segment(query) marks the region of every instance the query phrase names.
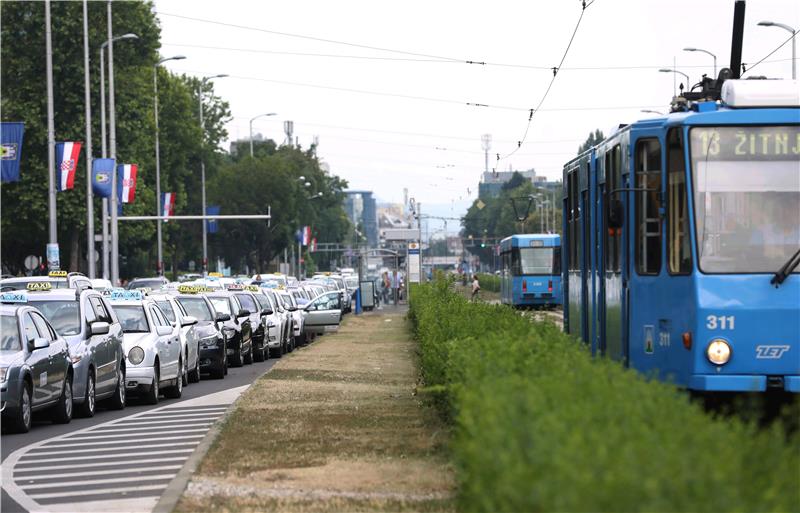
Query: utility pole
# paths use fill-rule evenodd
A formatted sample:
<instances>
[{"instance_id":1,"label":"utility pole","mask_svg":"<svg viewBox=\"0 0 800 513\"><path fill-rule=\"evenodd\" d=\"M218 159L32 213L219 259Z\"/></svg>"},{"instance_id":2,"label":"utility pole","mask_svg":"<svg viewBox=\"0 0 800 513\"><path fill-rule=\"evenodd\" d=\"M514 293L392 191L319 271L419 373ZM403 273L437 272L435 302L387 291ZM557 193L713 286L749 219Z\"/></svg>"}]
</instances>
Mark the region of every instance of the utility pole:
<instances>
[{"instance_id":1,"label":"utility pole","mask_svg":"<svg viewBox=\"0 0 800 513\"><path fill-rule=\"evenodd\" d=\"M88 15L88 0L83 0L84 63L85 95L86 139L86 160L87 182L86 186L87 202L87 250L86 255L88 266L88 273L90 280L96 277L95 257L93 196L91 179L92 159L91 116L90 74L89 63Z\"/></svg>"},{"instance_id":2,"label":"utility pole","mask_svg":"<svg viewBox=\"0 0 800 513\"><path fill-rule=\"evenodd\" d=\"M286 135L286 139L285 144L288 146L292 146L294 141L293 140L293 121L288 120L284 122L284 130Z\"/></svg>"},{"instance_id":3,"label":"utility pole","mask_svg":"<svg viewBox=\"0 0 800 513\"><path fill-rule=\"evenodd\" d=\"M109 135L110 157L115 160L116 167L116 136L115 103L113 44L112 13L112 5L111 0L109 0L107 4L108 57L109 61ZM111 282L116 287L119 283L119 262L118 229L118 196L117 189L118 183L117 171L115 168L112 177L112 192L110 204L111 216Z\"/></svg>"},{"instance_id":4,"label":"utility pole","mask_svg":"<svg viewBox=\"0 0 800 513\"><path fill-rule=\"evenodd\" d=\"M101 45L99 54L100 56L100 107L101 145L101 158L107 158L106 117L106 110L105 99L106 95L105 88L105 67L104 46ZM103 197L101 201L101 209L102 237L102 264L103 270L102 275L104 279L110 279L109 244L108 219L109 209L109 202L108 198ZM112 174L117 173L114 169Z\"/></svg>"},{"instance_id":5,"label":"utility pole","mask_svg":"<svg viewBox=\"0 0 800 513\"><path fill-rule=\"evenodd\" d=\"M491 134L485 134L481 136L482 143L482 147L484 151L485 155L485 173L489 173L489 168L488 164L489 160L489 152L491 148L491 141L492 137Z\"/></svg>"},{"instance_id":6,"label":"utility pole","mask_svg":"<svg viewBox=\"0 0 800 513\"><path fill-rule=\"evenodd\" d=\"M45 0L46 46L46 80L47 102L47 126L48 148L48 176L49 180L48 189L49 223L49 243L47 249L48 268L57 269L60 265L60 258L57 237L57 218L55 178L55 147L54 124L53 92L51 26L50 0Z\"/></svg>"}]
</instances>

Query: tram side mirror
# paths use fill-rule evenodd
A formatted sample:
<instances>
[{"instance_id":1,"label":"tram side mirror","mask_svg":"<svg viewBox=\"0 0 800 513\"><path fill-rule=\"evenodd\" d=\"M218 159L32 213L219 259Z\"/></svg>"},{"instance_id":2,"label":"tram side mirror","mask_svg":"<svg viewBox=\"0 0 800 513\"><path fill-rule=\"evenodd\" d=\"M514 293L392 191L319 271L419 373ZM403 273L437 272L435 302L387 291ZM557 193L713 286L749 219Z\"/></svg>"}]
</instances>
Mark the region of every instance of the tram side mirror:
<instances>
[{"instance_id":1,"label":"tram side mirror","mask_svg":"<svg viewBox=\"0 0 800 513\"><path fill-rule=\"evenodd\" d=\"M615 229L623 227L624 215L624 210L623 205L621 200L611 200L608 209L608 227Z\"/></svg>"}]
</instances>

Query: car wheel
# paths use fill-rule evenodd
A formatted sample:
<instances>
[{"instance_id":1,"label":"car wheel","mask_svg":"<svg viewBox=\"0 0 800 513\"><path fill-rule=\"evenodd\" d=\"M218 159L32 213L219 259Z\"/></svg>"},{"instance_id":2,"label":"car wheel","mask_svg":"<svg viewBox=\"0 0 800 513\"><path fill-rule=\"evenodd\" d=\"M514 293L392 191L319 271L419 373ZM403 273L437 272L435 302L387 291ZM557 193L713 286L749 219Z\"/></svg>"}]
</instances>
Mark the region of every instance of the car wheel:
<instances>
[{"instance_id":1,"label":"car wheel","mask_svg":"<svg viewBox=\"0 0 800 513\"><path fill-rule=\"evenodd\" d=\"M244 357L244 364L248 364L248 365L253 363L253 355L254 349L253 344L251 341L250 347L247 353Z\"/></svg>"},{"instance_id":2,"label":"car wheel","mask_svg":"<svg viewBox=\"0 0 800 513\"><path fill-rule=\"evenodd\" d=\"M78 412L80 416L90 418L94 416L96 407L96 394L95 379L92 371L90 370L87 379L85 394L83 402L78 408Z\"/></svg>"},{"instance_id":3,"label":"car wheel","mask_svg":"<svg viewBox=\"0 0 800 513\"><path fill-rule=\"evenodd\" d=\"M263 340L260 349L255 352L253 356L254 361L259 362L263 362L265 359L265 354L267 350L266 347L266 334Z\"/></svg>"},{"instance_id":4,"label":"car wheel","mask_svg":"<svg viewBox=\"0 0 800 513\"><path fill-rule=\"evenodd\" d=\"M185 372L175 379L175 385L169 387L164 389L164 393L165 397L173 399L177 399L181 397L186 374ZM180 359L179 361L178 368L184 369L182 359Z\"/></svg>"},{"instance_id":5,"label":"car wheel","mask_svg":"<svg viewBox=\"0 0 800 513\"><path fill-rule=\"evenodd\" d=\"M160 374L157 360L154 375L154 379L153 384L148 392L144 397L144 401L148 404L154 405L159 403L159 386Z\"/></svg>"},{"instance_id":6,"label":"car wheel","mask_svg":"<svg viewBox=\"0 0 800 513\"><path fill-rule=\"evenodd\" d=\"M124 367L120 364L118 372L117 384L113 395L108 400L108 405L111 409L118 410L124 409L126 400L126 388Z\"/></svg>"},{"instance_id":7,"label":"car wheel","mask_svg":"<svg viewBox=\"0 0 800 513\"><path fill-rule=\"evenodd\" d=\"M30 385L24 383L20 395L19 406L17 409L12 421L12 431L19 433L26 433L30 430L32 421L32 415L31 392Z\"/></svg>"},{"instance_id":8,"label":"car wheel","mask_svg":"<svg viewBox=\"0 0 800 513\"><path fill-rule=\"evenodd\" d=\"M194 369L190 374L189 377L189 382L194 383L200 382L201 376L199 358L199 351L198 353L198 357L197 357Z\"/></svg>"},{"instance_id":9,"label":"car wheel","mask_svg":"<svg viewBox=\"0 0 800 513\"><path fill-rule=\"evenodd\" d=\"M232 366L237 367L242 367L243 365L243 359L242 348L241 343L238 348L235 349L233 360L231 363Z\"/></svg>"},{"instance_id":10,"label":"car wheel","mask_svg":"<svg viewBox=\"0 0 800 513\"><path fill-rule=\"evenodd\" d=\"M52 419L54 423L63 424L67 424L72 420L73 408L72 383L72 378L68 376L64 383L61 395L57 403L53 408L52 415Z\"/></svg>"},{"instance_id":11,"label":"car wheel","mask_svg":"<svg viewBox=\"0 0 800 513\"><path fill-rule=\"evenodd\" d=\"M187 386L189 382L188 377L188 356L184 361L182 368L181 378L182 386ZM188 349L187 351L187 357L188 355Z\"/></svg>"}]
</instances>

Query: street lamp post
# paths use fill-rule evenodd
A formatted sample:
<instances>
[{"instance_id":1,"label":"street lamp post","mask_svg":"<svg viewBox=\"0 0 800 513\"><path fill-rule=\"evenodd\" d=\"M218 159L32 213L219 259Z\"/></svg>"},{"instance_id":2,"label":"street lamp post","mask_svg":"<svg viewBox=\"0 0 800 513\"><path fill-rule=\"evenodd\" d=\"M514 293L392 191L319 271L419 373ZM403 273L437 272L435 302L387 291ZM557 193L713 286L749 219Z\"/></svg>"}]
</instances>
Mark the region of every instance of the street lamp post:
<instances>
[{"instance_id":1,"label":"street lamp post","mask_svg":"<svg viewBox=\"0 0 800 513\"><path fill-rule=\"evenodd\" d=\"M768 21L762 21L758 23L758 26L763 26L768 27L773 26L777 27L782 28L792 33L792 80L796 79L796 36L797 32L794 28L790 26L785 24Z\"/></svg>"},{"instance_id":2,"label":"street lamp post","mask_svg":"<svg viewBox=\"0 0 800 513\"><path fill-rule=\"evenodd\" d=\"M216 78L223 78L229 76L226 74L220 74L202 78L198 94L200 123L201 131L201 146L204 146L205 139L205 135L203 111L203 85L209 80ZM207 234L207 224L204 220L202 230L203 259L202 266L203 274L206 276L208 269ZM202 214L206 215L206 195L205 172L204 156L201 153L201 174Z\"/></svg>"},{"instance_id":3,"label":"street lamp post","mask_svg":"<svg viewBox=\"0 0 800 513\"><path fill-rule=\"evenodd\" d=\"M158 68L162 63L172 60L182 60L186 58L184 55L172 56L174 57L163 58L158 61L154 67L153 75L154 87L154 107L155 129L155 148L156 170L156 198L157 208L156 215L161 217L161 195L160 172L159 118L157 74ZM159 276L163 276L163 254L162 231L162 220L157 221L157 272Z\"/></svg>"},{"instance_id":4,"label":"street lamp post","mask_svg":"<svg viewBox=\"0 0 800 513\"><path fill-rule=\"evenodd\" d=\"M688 88L689 86L690 79L687 74L677 70L677 69L666 68L662 68L657 71L664 73L670 73L683 75L686 79L687 85ZM676 95L676 91L674 91L674 95Z\"/></svg>"},{"instance_id":5,"label":"street lamp post","mask_svg":"<svg viewBox=\"0 0 800 513\"><path fill-rule=\"evenodd\" d=\"M716 79L717 73L717 59L716 55L709 51L703 49L691 47L683 48L684 51L691 52L700 52L705 53L712 56L714 65L713 66L713 75Z\"/></svg>"},{"instance_id":6,"label":"street lamp post","mask_svg":"<svg viewBox=\"0 0 800 513\"><path fill-rule=\"evenodd\" d=\"M83 0L83 7L84 63L85 99L86 135L86 160L87 182L86 186L87 200L87 250L86 255L88 267L88 274L90 279L94 279L96 275L94 228L94 205L91 179L92 157L91 110L91 91L89 61L88 12L88 0Z\"/></svg>"},{"instance_id":7,"label":"street lamp post","mask_svg":"<svg viewBox=\"0 0 800 513\"><path fill-rule=\"evenodd\" d=\"M253 133L253 121L261 117L274 116L277 114L273 112L271 113L262 114L250 119L249 125L250 151L250 156L252 157L254 156Z\"/></svg>"},{"instance_id":8,"label":"street lamp post","mask_svg":"<svg viewBox=\"0 0 800 513\"><path fill-rule=\"evenodd\" d=\"M107 158L106 116L105 91L105 62L104 51L109 42L105 40L100 46L99 52L100 74L100 98L101 154L102 158ZM104 279L110 279L109 236L108 228L109 202L108 198L103 198L101 203L102 215L102 259L103 271L102 275ZM138 39L137 35L132 33L128 33L111 39L114 41Z\"/></svg>"},{"instance_id":9,"label":"street lamp post","mask_svg":"<svg viewBox=\"0 0 800 513\"><path fill-rule=\"evenodd\" d=\"M56 261L51 261L51 247L57 248L57 216L56 201L55 146L54 123L53 90L52 67L51 17L50 10L50 0L45 0L46 72L47 110L48 168L48 175L49 179L48 190L49 218L49 241L47 255L48 267L55 266Z\"/></svg>"}]
</instances>

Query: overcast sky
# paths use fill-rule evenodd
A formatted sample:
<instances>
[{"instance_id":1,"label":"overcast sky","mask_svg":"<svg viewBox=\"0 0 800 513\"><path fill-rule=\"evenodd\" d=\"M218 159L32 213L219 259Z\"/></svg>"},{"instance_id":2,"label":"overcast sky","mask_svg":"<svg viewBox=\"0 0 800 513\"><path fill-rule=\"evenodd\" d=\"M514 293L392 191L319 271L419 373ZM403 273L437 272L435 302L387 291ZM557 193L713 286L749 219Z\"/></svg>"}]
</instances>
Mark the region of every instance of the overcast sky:
<instances>
[{"instance_id":1,"label":"overcast sky","mask_svg":"<svg viewBox=\"0 0 800 513\"><path fill-rule=\"evenodd\" d=\"M290 119L304 149L318 136L318 153L334 173L348 180L352 188L373 190L380 201L402 202L404 190L440 215L460 216L475 197L484 164L481 134L492 134L490 168L534 169L550 179L560 179L561 165L572 157L589 132L648 117L641 109L665 110L673 93L673 74L657 72L658 68L676 66L697 82L703 73L712 74L712 57L702 53L681 51L685 46L703 48L717 55L718 69L729 65L734 0L596 0L586 9L568 55L540 110L534 115L524 144L515 154L496 163L496 153L504 157L513 151L528 125L528 110L538 105L561 58L581 14L580 0L495 1L491 2L411 0L405 2L205 0L199 1L155 0L162 29L162 57L183 54L188 59L166 63L171 71L200 76L225 73L231 77L216 80L216 91L230 103L233 118L227 127L232 140L249 137L249 118L272 111L279 115L254 121L254 132L282 142L284 121ZM791 36L785 29L756 26L763 19L800 27L800 3L796 0L748 0L742 61L755 63ZM791 78L791 41L752 72L777 78ZM467 59L488 65L466 64Z\"/></svg>"}]
</instances>

